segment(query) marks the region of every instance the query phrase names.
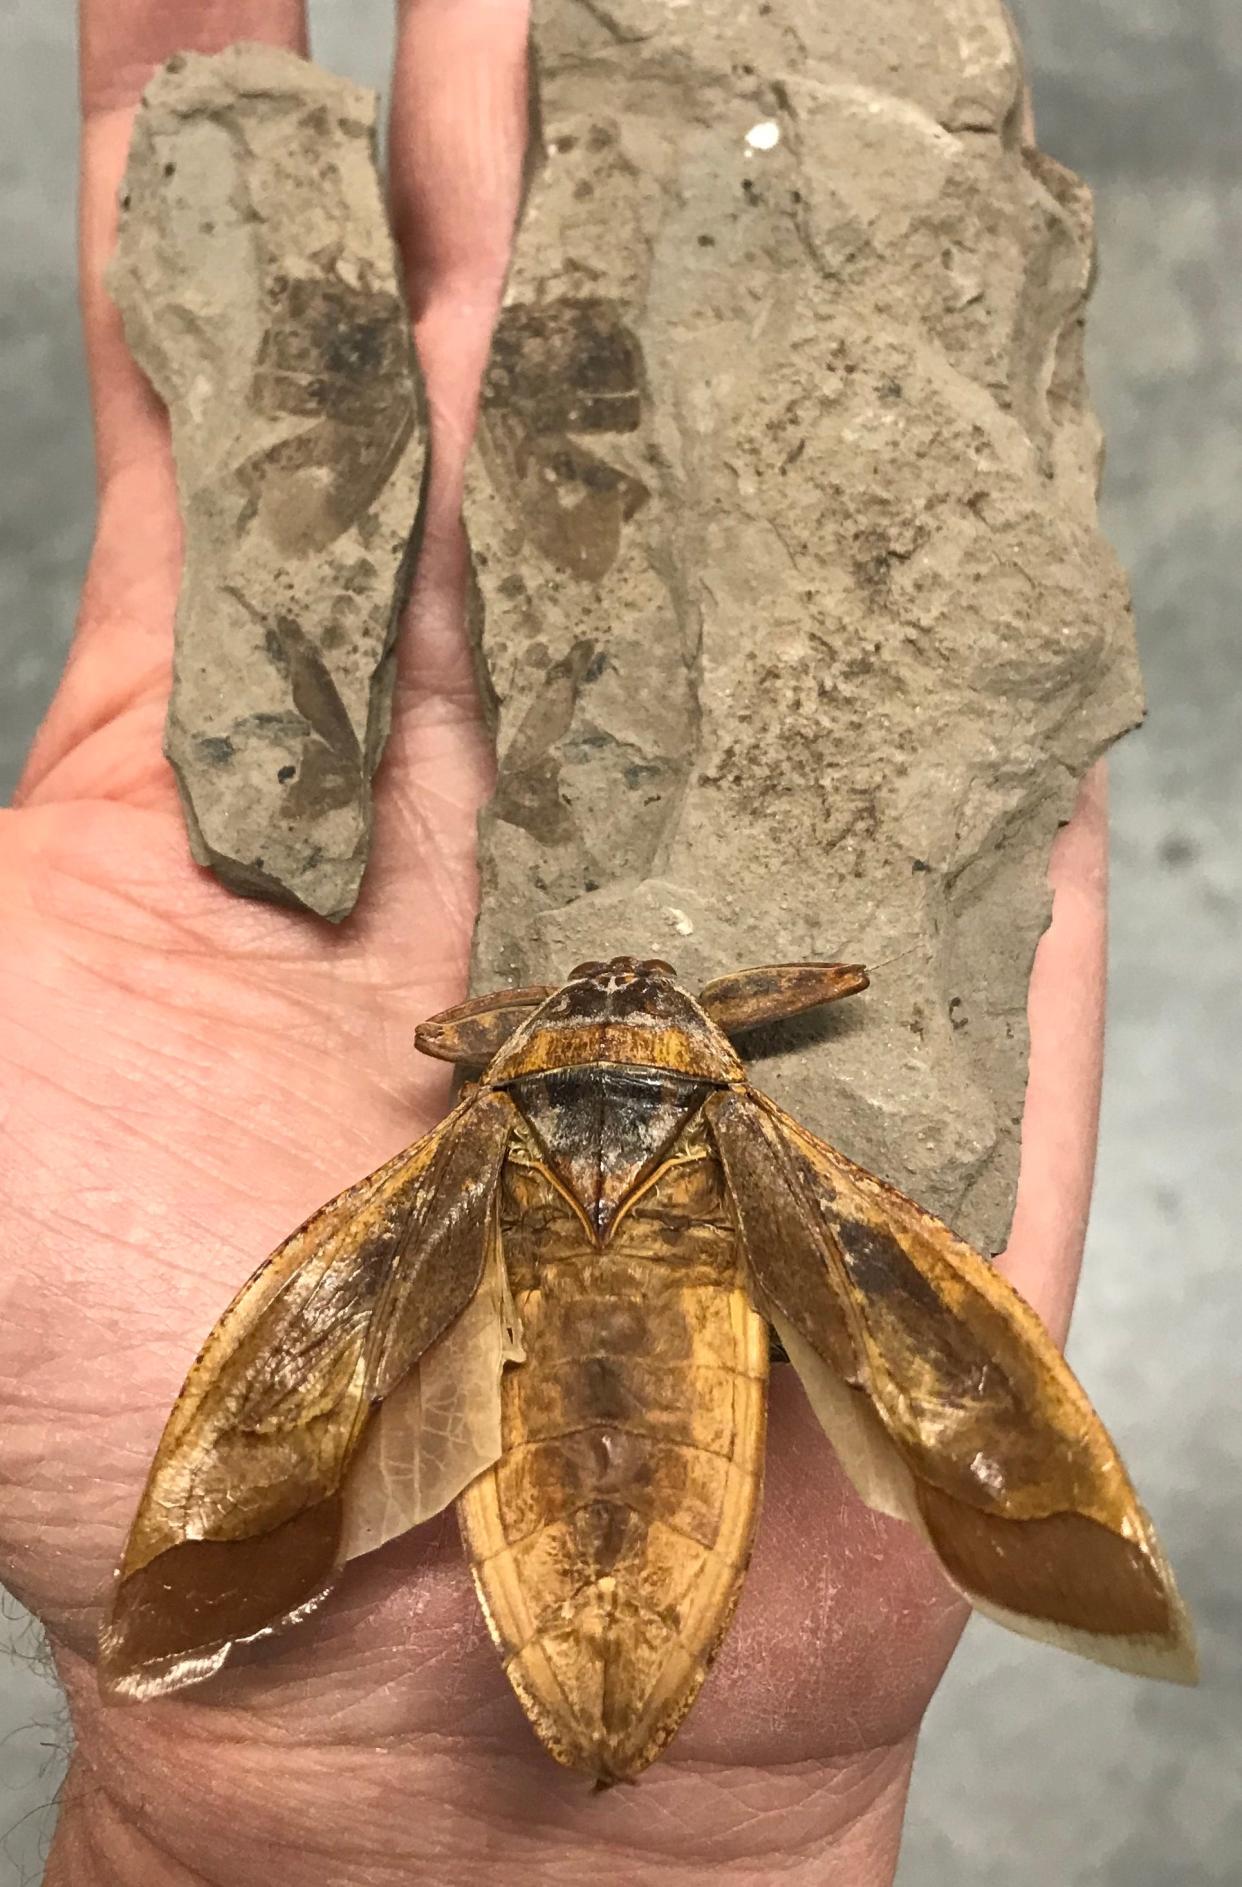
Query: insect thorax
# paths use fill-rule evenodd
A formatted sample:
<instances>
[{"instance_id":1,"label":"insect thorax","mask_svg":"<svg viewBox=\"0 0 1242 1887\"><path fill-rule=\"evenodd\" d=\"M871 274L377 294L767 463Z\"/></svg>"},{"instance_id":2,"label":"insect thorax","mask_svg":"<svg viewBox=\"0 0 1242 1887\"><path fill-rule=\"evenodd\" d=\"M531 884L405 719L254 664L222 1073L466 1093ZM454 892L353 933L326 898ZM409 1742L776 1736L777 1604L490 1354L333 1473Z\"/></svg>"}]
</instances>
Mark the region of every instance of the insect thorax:
<instances>
[{"instance_id":1,"label":"insect thorax","mask_svg":"<svg viewBox=\"0 0 1242 1887\"><path fill-rule=\"evenodd\" d=\"M659 1069L594 1063L524 1075L507 1087L521 1114L529 1147L581 1212L598 1245L606 1242L623 1211L690 1134L705 1100L715 1084ZM522 1158L520 1143L513 1151Z\"/></svg>"}]
</instances>

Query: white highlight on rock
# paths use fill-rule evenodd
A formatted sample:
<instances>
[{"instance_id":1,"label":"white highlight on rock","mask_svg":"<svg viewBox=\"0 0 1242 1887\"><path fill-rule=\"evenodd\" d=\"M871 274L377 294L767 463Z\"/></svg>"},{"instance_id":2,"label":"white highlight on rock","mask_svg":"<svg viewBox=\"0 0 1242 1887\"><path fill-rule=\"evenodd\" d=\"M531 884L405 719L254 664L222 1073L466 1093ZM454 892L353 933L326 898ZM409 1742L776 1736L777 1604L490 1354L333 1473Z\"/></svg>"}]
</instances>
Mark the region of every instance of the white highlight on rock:
<instances>
[{"instance_id":1,"label":"white highlight on rock","mask_svg":"<svg viewBox=\"0 0 1242 1887\"><path fill-rule=\"evenodd\" d=\"M745 143L754 151L768 151L774 148L780 140L781 132L779 124L774 121L769 120L756 123L745 135Z\"/></svg>"}]
</instances>

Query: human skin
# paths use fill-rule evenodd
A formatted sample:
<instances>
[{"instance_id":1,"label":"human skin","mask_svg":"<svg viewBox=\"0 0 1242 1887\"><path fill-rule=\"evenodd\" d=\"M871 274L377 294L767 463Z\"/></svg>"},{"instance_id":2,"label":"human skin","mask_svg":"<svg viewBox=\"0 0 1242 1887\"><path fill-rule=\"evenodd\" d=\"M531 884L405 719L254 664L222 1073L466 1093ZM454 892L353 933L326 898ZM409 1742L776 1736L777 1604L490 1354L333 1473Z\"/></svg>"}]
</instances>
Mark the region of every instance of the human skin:
<instances>
[{"instance_id":1,"label":"human skin","mask_svg":"<svg viewBox=\"0 0 1242 1887\"><path fill-rule=\"evenodd\" d=\"M462 467L513 219L524 118L524 10L517 0L409 0L400 10L392 149L394 207L430 398L434 471L424 553L403 637L393 733L379 777L374 857L356 915L342 927L235 898L190 862L173 782L161 754L180 543L166 420L129 356L102 281L135 102L153 67L174 50L254 39L305 49L305 22L294 0L83 0L82 270L99 468L98 529L71 658L12 809L0 813L0 1210L5 1258L0 1344L0 1575L45 1622L73 1715L75 1744L47 1884L378 1887L421 1878L446 1887L495 1865L511 1884L688 1878L879 1887L892 1879L915 1737L965 1612L909 1530L864 1510L847 1486L789 1370L774 1379L767 1493L757 1549L736 1622L701 1699L666 1756L636 1786L597 1796L540 1751L503 1679L471 1591L450 1517L351 1565L325 1609L198 1693L136 1707L102 1707L91 1660L101 1603L168 1407L202 1338L254 1263L315 1206L427 1129L445 1109L448 1073L412 1053L414 1024L462 995L475 900L474 819L491 777L463 631ZM1030 994L1032 1045L1017 1214L1003 1270L1063 1337L1080 1259L1095 1141L1104 976L1105 812L1098 775L1053 849L1054 921L1040 944Z\"/></svg>"}]
</instances>

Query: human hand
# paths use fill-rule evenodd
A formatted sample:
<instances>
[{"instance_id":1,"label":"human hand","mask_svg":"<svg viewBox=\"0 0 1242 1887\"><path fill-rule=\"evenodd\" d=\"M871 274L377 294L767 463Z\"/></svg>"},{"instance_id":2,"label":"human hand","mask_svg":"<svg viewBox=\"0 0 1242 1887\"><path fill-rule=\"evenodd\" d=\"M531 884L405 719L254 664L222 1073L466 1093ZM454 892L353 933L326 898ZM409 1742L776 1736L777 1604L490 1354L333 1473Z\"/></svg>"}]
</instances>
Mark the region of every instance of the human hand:
<instances>
[{"instance_id":1,"label":"human hand","mask_svg":"<svg viewBox=\"0 0 1242 1887\"><path fill-rule=\"evenodd\" d=\"M642 1786L597 1797L546 1759L523 1720L485 1635L450 1516L350 1566L328 1607L197 1692L132 1708L102 1708L92 1672L99 1608L166 1412L202 1337L255 1263L316 1205L425 1130L445 1108L447 1075L412 1054L413 1025L462 993L474 902L474 824L490 773L463 630L464 565L457 519L464 457L513 214L524 125L523 8L516 0L408 0L402 9L392 148L394 198L432 411L435 472L420 579L405 631L392 737L378 782L375 853L358 912L342 929L234 898L190 863L171 775L161 757L180 536L165 420L130 358L102 281L135 102L153 67L174 50L255 38L303 48L305 27L297 0L83 0L83 289L101 479L97 537L72 657L12 811L0 814L0 1056L5 1080L0 1202L8 1260L0 1338L0 1547L5 1581L45 1620L74 1714L76 1748L47 1879L56 1882L382 1883L416 1877L449 1884L499 1860L512 1881L721 1872L736 1883L823 1878L868 1887L891 1878L915 1733L962 1622L962 1608L908 1531L863 1509L846 1485L790 1370L776 1372L764 1521L740 1612L700 1704ZM1031 997L1033 1047L1019 1210L1006 1270L1062 1335L1077 1269L1094 1146L1103 972L1103 808L1097 788L1057 844L1055 923L1041 945Z\"/></svg>"}]
</instances>

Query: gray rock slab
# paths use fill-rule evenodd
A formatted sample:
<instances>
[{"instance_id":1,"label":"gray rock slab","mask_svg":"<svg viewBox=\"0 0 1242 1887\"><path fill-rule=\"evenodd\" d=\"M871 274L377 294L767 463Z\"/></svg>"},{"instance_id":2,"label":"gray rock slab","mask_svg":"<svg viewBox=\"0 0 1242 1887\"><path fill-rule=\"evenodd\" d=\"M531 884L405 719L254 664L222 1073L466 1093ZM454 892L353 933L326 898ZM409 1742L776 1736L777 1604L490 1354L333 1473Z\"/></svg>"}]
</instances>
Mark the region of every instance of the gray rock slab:
<instances>
[{"instance_id":1,"label":"gray rock slab","mask_svg":"<svg viewBox=\"0 0 1242 1887\"><path fill-rule=\"evenodd\" d=\"M1092 270L1091 198L1079 179L1024 142L1021 64L1003 8L989 0L903 0L812 9L795 0L711 0L677 11L656 0L546 0L539 12L542 168L531 189L494 349L466 507L478 585L473 617L498 740L499 783L483 822L474 986L552 979L578 959L632 951L669 957L690 984L744 963L837 956L876 965L872 991L829 1016L752 1040L758 1079L803 1119L994 1250L1004 1241L1012 1206L1027 1061L1026 991L1034 949L1048 916L1047 853L1088 765L1142 714L1127 587L1096 523L1099 436L1082 384L1083 319Z\"/></svg>"},{"instance_id":2,"label":"gray rock slab","mask_svg":"<svg viewBox=\"0 0 1242 1887\"><path fill-rule=\"evenodd\" d=\"M389 726L396 622L405 593L423 469L418 375L375 158L376 96L277 48L239 45L214 56L177 54L152 78L138 113L124 189L119 246L108 278L134 352L169 408L186 545L176 629L175 678L164 743L179 782L193 854L233 889L342 919L355 904L371 831L371 781Z\"/></svg>"}]
</instances>

